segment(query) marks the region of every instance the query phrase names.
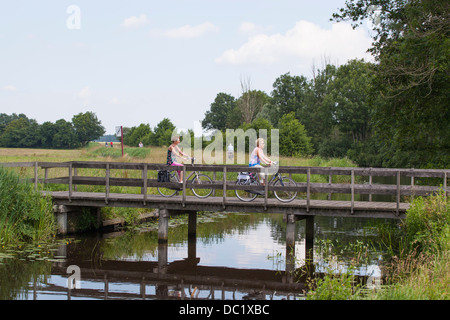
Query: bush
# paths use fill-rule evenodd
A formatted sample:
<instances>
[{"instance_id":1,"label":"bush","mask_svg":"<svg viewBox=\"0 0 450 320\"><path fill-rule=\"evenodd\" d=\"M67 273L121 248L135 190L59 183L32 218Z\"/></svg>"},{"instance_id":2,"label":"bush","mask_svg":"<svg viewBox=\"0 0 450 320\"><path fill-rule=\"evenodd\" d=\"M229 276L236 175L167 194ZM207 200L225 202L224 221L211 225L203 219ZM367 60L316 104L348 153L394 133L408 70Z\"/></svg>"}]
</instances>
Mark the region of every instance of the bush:
<instances>
[{"instance_id":1,"label":"bush","mask_svg":"<svg viewBox=\"0 0 450 320\"><path fill-rule=\"evenodd\" d=\"M20 182L19 176L8 170L0 167L0 242L4 244L12 242L42 240L54 233L55 229L55 224L51 199L47 197L43 197L40 192L35 190L33 184Z\"/></svg>"},{"instance_id":2,"label":"bush","mask_svg":"<svg viewBox=\"0 0 450 320\"><path fill-rule=\"evenodd\" d=\"M404 228L406 234L405 239L410 246L410 250L425 251L429 251L433 253L449 249L450 237L450 210L449 199L445 197L445 193L441 190L439 194L430 196L425 198L421 197L415 198L407 212Z\"/></svg>"}]
</instances>

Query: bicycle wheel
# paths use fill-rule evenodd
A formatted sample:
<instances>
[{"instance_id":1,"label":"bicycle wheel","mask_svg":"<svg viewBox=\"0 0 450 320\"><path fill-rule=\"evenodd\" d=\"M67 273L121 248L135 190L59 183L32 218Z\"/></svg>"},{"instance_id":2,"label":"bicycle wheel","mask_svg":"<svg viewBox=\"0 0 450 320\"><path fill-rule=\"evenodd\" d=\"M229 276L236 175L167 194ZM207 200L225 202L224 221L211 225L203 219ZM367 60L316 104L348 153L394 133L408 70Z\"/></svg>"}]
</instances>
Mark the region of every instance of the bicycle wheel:
<instances>
[{"instance_id":1,"label":"bicycle wheel","mask_svg":"<svg viewBox=\"0 0 450 320\"><path fill-rule=\"evenodd\" d=\"M162 196L166 197L170 197L174 196L177 192L177 190L172 188L161 187L157 187L158 191ZM177 182L179 181L178 176L176 172L171 172L170 175L170 181L173 182Z\"/></svg>"},{"instance_id":2,"label":"bicycle wheel","mask_svg":"<svg viewBox=\"0 0 450 320\"><path fill-rule=\"evenodd\" d=\"M254 200L257 196L257 194L249 192L250 191L239 189L235 189L235 193L237 197L238 198L242 201L249 202ZM251 185L257 185L256 183L248 184ZM242 185L237 182L236 184L238 185Z\"/></svg>"},{"instance_id":3,"label":"bicycle wheel","mask_svg":"<svg viewBox=\"0 0 450 320\"><path fill-rule=\"evenodd\" d=\"M195 176L194 176L191 181L192 184L197 185L202 188L193 187L192 190L195 196L199 197L200 198L206 198L211 195L212 191L213 191L212 188L205 188L203 187L207 187L212 184L212 181L210 177L204 174L199 174Z\"/></svg>"},{"instance_id":4,"label":"bicycle wheel","mask_svg":"<svg viewBox=\"0 0 450 320\"><path fill-rule=\"evenodd\" d=\"M295 199L297 195L297 191L274 191L274 194L276 198L280 201L285 202L289 202ZM276 182L275 180L274 186L278 186L295 187L296 185L295 181L290 178L280 176L280 177Z\"/></svg>"}]
</instances>

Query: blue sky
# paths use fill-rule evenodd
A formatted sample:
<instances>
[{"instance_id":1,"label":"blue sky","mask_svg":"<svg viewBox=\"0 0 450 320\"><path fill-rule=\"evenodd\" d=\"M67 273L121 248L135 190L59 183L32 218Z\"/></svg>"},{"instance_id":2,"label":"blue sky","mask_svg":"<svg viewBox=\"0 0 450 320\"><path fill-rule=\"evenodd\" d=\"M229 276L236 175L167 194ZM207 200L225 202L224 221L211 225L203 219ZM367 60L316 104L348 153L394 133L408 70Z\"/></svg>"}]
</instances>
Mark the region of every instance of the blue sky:
<instances>
[{"instance_id":1,"label":"blue sky","mask_svg":"<svg viewBox=\"0 0 450 320\"><path fill-rule=\"evenodd\" d=\"M72 116L80 112L94 111L108 132L113 134L115 126L134 126L148 122L152 128L166 116L179 128L192 129L196 121L201 121L218 93L225 92L237 98L241 95L240 79L245 78L251 80L251 89L262 90L270 94L274 80L286 72L311 78L312 66L321 67L325 58L333 64L345 64L348 59L363 58L367 61L372 59L366 52L372 42L367 26L353 30L348 23L333 23L329 21L333 12L344 6L345 0L320 0L316 1L292 0L191 0L157 1L50 0L32 1L0 1L0 113L23 113L41 123L61 119L71 120Z\"/></svg>"}]
</instances>

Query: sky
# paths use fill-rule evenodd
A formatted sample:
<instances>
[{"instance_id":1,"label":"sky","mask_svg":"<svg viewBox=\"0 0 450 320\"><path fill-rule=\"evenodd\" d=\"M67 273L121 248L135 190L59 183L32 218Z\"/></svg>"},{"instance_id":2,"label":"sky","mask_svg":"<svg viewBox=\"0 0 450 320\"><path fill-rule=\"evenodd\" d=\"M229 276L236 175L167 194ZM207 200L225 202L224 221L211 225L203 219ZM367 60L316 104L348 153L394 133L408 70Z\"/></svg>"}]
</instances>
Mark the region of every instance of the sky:
<instances>
[{"instance_id":1,"label":"sky","mask_svg":"<svg viewBox=\"0 0 450 320\"><path fill-rule=\"evenodd\" d=\"M40 123L62 119L69 121L79 112L93 111L106 129L106 134L113 134L116 126L132 127L147 122L153 129L163 118L168 118L180 129L193 129L203 118L217 94L223 92L238 98L241 94L241 80L250 81L252 90L261 90L270 95L276 79L283 74L302 75L311 79L313 67L322 68L325 61L338 65L344 64L350 59L374 60L367 52L372 42L368 24L354 30L345 22L336 23L330 21L332 14L344 6L346 0L169 0L163 1L125 0L72 0L0 1L0 113L22 113Z\"/></svg>"}]
</instances>

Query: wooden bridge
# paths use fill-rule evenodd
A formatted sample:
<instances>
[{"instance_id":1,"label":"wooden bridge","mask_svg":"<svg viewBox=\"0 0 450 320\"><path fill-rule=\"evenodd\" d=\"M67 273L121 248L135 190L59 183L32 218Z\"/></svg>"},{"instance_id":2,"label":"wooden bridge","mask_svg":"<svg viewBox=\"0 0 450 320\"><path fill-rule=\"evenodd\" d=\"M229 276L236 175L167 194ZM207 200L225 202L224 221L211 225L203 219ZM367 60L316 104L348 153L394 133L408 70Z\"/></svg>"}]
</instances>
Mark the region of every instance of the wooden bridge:
<instances>
[{"instance_id":1,"label":"wooden bridge","mask_svg":"<svg viewBox=\"0 0 450 320\"><path fill-rule=\"evenodd\" d=\"M43 193L51 196L59 216L60 228L64 234L67 229L67 214L80 208L123 207L159 209L160 231L159 236L161 241L167 240L167 230L168 220L171 215L190 212L190 233L195 233L196 217L195 213L201 211L254 212L281 213L285 215L287 223L301 219L313 220L314 216L338 216L403 219L411 198L415 196L425 196L440 190L448 194L447 182L450 170L416 169L401 169L321 167L279 167L278 172L295 180L296 186L274 186L267 183L263 186L241 186L236 184L237 172L256 172L261 169L237 165L185 165L182 169L186 178L189 172L200 171L210 176L212 183L203 185L206 189L214 189L210 197L199 198L189 192L195 186L188 180L180 184L176 182L158 182L156 178L158 170L175 168L162 164L111 162L100 162L73 161L60 163L50 162L35 162L1 163L0 166L28 168L31 173L31 180L37 188L39 184L43 185ZM258 190L263 194L251 202L240 201L233 193L236 189ZM277 190L298 191L297 198L290 202L282 202L271 196L272 192ZM161 196L155 190L161 186L179 188L179 192L171 198ZM394 183L375 183L376 177L391 177ZM384 196L390 199L375 202L377 196ZM342 200L336 201L336 193ZM50 187L50 184L64 186Z\"/></svg>"}]
</instances>

